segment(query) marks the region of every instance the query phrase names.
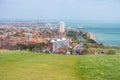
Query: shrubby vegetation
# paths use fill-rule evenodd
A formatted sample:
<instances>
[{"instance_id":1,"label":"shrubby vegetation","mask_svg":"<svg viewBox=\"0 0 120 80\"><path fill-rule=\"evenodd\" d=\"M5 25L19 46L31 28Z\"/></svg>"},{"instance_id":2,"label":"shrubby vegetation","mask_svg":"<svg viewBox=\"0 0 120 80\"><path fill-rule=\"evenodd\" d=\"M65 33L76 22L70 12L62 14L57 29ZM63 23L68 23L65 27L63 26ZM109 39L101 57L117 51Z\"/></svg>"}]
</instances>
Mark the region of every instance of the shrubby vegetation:
<instances>
[{"instance_id":1,"label":"shrubby vegetation","mask_svg":"<svg viewBox=\"0 0 120 80\"><path fill-rule=\"evenodd\" d=\"M74 31L68 31L67 33L67 37L74 38L72 39L77 39L78 32Z\"/></svg>"},{"instance_id":2,"label":"shrubby vegetation","mask_svg":"<svg viewBox=\"0 0 120 80\"><path fill-rule=\"evenodd\" d=\"M14 46L13 46L9 49L14 50L25 50L30 51L41 52L45 47L46 49L47 44L43 43L38 43L34 44L30 44L28 45L22 44L18 44Z\"/></svg>"},{"instance_id":3,"label":"shrubby vegetation","mask_svg":"<svg viewBox=\"0 0 120 80\"><path fill-rule=\"evenodd\" d=\"M81 55L85 55L89 54L89 53L88 49L83 49Z\"/></svg>"},{"instance_id":4,"label":"shrubby vegetation","mask_svg":"<svg viewBox=\"0 0 120 80\"><path fill-rule=\"evenodd\" d=\"M109 55L115 55L117 53L113 50L110 50L106 53Z\"/></svg>"}]
</instances>

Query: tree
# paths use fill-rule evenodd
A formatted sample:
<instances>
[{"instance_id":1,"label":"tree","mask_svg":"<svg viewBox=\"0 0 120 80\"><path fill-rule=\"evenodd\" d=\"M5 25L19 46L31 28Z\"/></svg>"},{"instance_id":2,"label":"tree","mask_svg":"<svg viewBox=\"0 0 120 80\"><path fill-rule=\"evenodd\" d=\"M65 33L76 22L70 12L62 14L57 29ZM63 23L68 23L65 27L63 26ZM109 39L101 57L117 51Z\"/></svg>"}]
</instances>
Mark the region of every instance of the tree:
<instances>
[{"instance_id":1,"label":"tree","mask_svg":"<svg viewBox=\"0 0 120 80\"><path fill-rule=\"evenodd\" d=\"M26 50L31 51L32 51L32 50L34 47L34 45L32 44L30 44L26 46Z\"/></svg>"},{"instance_id":2,"label":"tree","mask_svg":"<svg viewBox=\"0 0 120 80\"><path fill-rule=\"evenodd\" d=\"M25 50L26 49L26 45L24 44L16 44L16 45L11 47L11 49L16 50Z\"/></svg>"}]
</instances>

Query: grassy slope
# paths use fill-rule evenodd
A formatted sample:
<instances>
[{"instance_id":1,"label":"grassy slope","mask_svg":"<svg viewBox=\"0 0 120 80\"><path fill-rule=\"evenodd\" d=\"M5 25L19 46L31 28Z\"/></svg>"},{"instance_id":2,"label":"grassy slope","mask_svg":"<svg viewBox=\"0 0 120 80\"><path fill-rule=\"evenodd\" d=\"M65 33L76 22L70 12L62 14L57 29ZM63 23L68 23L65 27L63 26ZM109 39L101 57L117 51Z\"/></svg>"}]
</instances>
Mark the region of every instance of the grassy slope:
<instances>
[{"instance_id":1,"label":"grassy slope","mask_svg":"<svg viewBox=\"0 0 120 80\"><path fill-rule=\"evenodd\" d=\"M64 55L55 55L45 54L47 55L43 54L39 54L19 52L14 52L10 54L5 54L5 51L4 54L0 54L0 80L77 80L77 78L75 74L74 73L74 68L73 70L74 62L78 61L77 60L76 58L75 60L75 57Z\"/></svg>"},{"instance_id":2,"label":"grassy slope","mask_svg":"<svg viewBox=\"0 0 120 80\"><path fill-rule=\"evenodd\" d=\"M84 80L119 80L120 78L120 56L109 56L105 55L105 56L103 55L93 56L87 55L89 56L82 56L78 62L77 65L76 70L78 70L77 73L79 75L79 79Z\"/></svg>"},{"instance_id":3,"label":"grassy slope","mask_svg":"<svg viewBox=\"0 0 120 80\"><path fill-rule=\"evenodd\" d=\"M118 80L120 79L119 74L120 76L120 67L119 69L120 63L120 55L109 56L105 55L86 55L82 56L68 55L61 55L43 54L38 54L27 52L16 52L4 51L0 51L0 80Z\"/></svg>"}]
</instances>

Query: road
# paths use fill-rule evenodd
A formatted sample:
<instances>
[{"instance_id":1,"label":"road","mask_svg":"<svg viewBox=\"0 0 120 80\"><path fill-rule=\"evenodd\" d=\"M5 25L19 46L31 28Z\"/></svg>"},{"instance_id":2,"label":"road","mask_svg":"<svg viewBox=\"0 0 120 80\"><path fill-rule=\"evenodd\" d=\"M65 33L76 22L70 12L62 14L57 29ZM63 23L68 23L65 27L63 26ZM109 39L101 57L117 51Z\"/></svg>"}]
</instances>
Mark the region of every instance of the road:
<instances>
[{"instance_id":1,"label":"road","mask_svg":"<svg viewBox=\"0 0 120 80\"><path fill-rule=\"evenodd\" d=\"M79 46L76 47L75 52L75 53L80 55L82 52L82 47L83 49L85 42L84 44L83 37L82 38L83 34L79 34L78 37L78 39L80 42Z\"/></svg>"}]
</instances>

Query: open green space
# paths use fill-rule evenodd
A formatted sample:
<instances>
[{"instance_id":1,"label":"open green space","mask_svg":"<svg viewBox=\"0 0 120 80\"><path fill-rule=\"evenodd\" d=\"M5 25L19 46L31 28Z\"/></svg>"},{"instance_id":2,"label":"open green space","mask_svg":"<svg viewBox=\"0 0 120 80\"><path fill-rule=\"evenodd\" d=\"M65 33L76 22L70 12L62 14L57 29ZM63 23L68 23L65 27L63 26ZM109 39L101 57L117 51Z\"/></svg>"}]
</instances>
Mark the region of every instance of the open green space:
<instances>
[{"instance_id":1,"label":"open green space","mask_svg":"<svg viewBox=\"0 0 120 80\"><path fill-rule=\"evenodd\" d=\"M119 80L120 78L120 54L118 49L117 51L117 55L78 55L65 55L49 54L35 53L29 52L11 51L0 50L0 80Z\"/></svg>"}]
</instances>

